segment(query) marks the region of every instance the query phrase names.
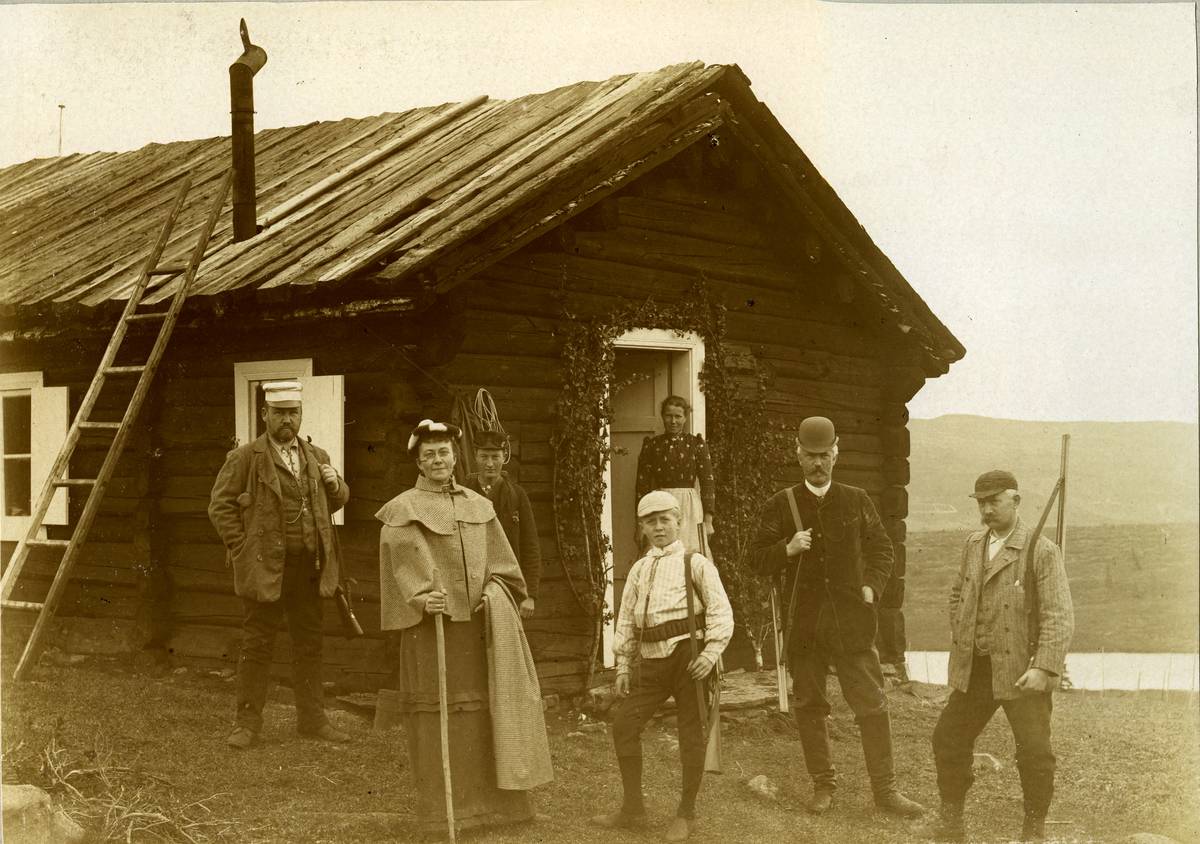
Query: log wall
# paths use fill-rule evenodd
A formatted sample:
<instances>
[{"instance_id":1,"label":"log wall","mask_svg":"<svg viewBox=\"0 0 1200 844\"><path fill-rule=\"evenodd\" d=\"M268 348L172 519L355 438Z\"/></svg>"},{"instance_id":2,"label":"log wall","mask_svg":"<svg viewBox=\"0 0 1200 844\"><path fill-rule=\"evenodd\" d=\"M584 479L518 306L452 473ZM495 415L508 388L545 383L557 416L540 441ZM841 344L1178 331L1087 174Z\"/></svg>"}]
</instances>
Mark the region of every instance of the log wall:
<instances>
[{"instance_id":1,"label":"log wall","mask_svg":"<svg viewBox=\"0 0 1200 844\"><path fill-rule=\"evenodd\" d=\"M727 311L726 356L750 369L751 358L768 373L768 410L791 427L812 413L831 417L839 429L841 448L835 479L865 488L878 506L897 549L897 573L883 600L896 606L903 595L908 439L905 404L925 380L912 351L879 329L879 317L831 266L807 259L778 222L783 211L750 191L664 166L606 202L609 225L559 238L542 239L474 276L434 310L421 314L357 318L300 327L225 332L218 318L204 330L178 330L89 541L89 550L59 613L65 617L110 619L124 631L126 646L158 648L171 658L217 668L236 663L242 615L222 546L206 515L211 484L233 442L235 362L312 357L315 374L345 375L345 476L352 492L340 538L365 638L344 641L331 602L326 615L326 677L351 690L387 685L396 665L394 650L378 627L377 508L413 483L417 472L403 449L410 431L422 417L448 418L454 392L473 398L477 387L487 387L515 444L510 474L528 491L539 527L545 564L536 615L526 626L546 691L575 689L585 668L591 630L559 565L552 518L553 455L550 443L561 380L562 295L576 317L601 317L630 300L679 301L700 275ZM45 370L47 385L68 384L75 409L103 348L98 344L23 345L3 368ZM75 477L89 476L103 456L97 442L80 448L70 468ZM781 466L777 484L799 482L799 470ZM275 657L282 675L290 659L284 635Z\"/></svg>"}]
</instances>

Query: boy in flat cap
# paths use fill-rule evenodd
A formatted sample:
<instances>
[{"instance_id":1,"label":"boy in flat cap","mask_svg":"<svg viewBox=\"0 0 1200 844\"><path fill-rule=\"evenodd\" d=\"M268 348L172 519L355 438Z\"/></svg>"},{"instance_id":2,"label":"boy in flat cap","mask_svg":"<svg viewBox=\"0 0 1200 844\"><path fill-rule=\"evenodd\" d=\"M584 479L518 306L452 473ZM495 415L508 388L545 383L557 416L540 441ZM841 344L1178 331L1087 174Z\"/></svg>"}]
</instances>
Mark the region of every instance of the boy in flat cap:
<instances>
[{"instance_id":1,"label":"boy in flat cap","mask_svg":"<svg viewBox=\"0 0 1200 844\"><path fill-rule=\"evenodd\" d=\"M542 566L538 533L528 495L503 469L510 451L508 435L501 431L480 431L474 437L474 455L480 471L467 477L464 486L484 496L492 503L504 532L517 559L526 584L527 597L522 600L519 608L520 616L525 620L534 614Z\"/></svg>"},{"instance_id":2,"label":"boy in flat cap","mask_svg":"<svg viewBox=\"0 0 1200 844\"><path fill-rule=\"evenodd\" d=\"M242 598L244 617L242 646L237 669L236 729L228 738L229 747L247 749L260 734L275 637L286 618L293 651L292 677L299 733L332 742L348 741L349 735L331 726L324 714L322 696L322 598L332 597L339 581L340 551L333 534L331 515L346 504L350 491L331 464L328 452L298 437L302 420L302 385L297 382L275 382L263 384L265 403L261 413L267 431L254 441L230 451L214 485L208 510L210 519L226 547L234 572L236 594Z\"/></svg>"},{"instance_id":3,"label":"boy in flat cap","mask_svg":"<svg viewBox=\"0 0 1200 844\"><path fill-rule=\"evenodd\" d=\"M616 690L619 698L613 722L614 743L623 785L623 804L618 811L593 817L593 823L605 827L645 827L646 811L643 803L641 734L648 721L668 698L676 699L682 774L682 794L678 810L666 833L665 841L687 840L695 826L694 806L703 775L707 741L700 715L710 685L718 659L730 641L734 627L732 610L715 566L701 554L687 553L679 539L681 514L678 502L670 493L655 490L642 498L638 505L639 524L652 546L646 556L635 563L626 580L616 627L614 648L617 666ZM702 645L694 659L687 641L693 627Z\"/></svg>"},{"instance_id":4,"label":"boy in flat cap","mask_svg":"<svg viewBox=\"0 0 1200 844\"><path fill-rule=\"evenodd\" d=\"M948 678L952 691L932 736L941 806L939 817L931 832L938 841L965 841L963 813L966 794L973 782L974 742L999 707L1004 709L1015 739L1017 764L1024 798L1023 842L1045 841L1044 823L1053 795L1056 760L1050 745L1052 690L1059 685L1074 625L1072 600L1060 549L1043 535L1032 549L1033 531L1018 515L1020 499L1016 477L1009 472L995 469L980 476L970 497L976 499L984 529L971 535L964 545L959 573L950 595L949 614L952 634Z\"/></svg>"}]
</instances>

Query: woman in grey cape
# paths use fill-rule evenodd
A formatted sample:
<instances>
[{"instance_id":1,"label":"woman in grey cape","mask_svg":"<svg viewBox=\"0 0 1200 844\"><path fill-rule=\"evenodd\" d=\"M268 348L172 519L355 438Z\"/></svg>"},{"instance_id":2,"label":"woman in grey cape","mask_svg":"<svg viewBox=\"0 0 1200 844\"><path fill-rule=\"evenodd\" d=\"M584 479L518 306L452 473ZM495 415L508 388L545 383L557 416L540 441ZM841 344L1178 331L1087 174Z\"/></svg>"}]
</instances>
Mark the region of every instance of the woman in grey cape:
<instances>
[{"instance_id":1,"label":"woman in grey cape","mask_svg":"<svg viewBox=\"0 0 1200 844\"><path fill-rule=\"evenodd\" d=\"M409 767L417 783L416 831L437 832L447 828L440 725L440 702L435 614L444 616L449 752L455 824L458 829L533 819L535 814L528 790L552 778L536 673L516 607L526 596L522 574L489 500L453 481L459 428L424 419L410 437L409 452L421 470L415 487L394 498L376 514L382 523L380 543L381 628L400 630L399 704L407 738Z\"/></svg>"}]
</instances>

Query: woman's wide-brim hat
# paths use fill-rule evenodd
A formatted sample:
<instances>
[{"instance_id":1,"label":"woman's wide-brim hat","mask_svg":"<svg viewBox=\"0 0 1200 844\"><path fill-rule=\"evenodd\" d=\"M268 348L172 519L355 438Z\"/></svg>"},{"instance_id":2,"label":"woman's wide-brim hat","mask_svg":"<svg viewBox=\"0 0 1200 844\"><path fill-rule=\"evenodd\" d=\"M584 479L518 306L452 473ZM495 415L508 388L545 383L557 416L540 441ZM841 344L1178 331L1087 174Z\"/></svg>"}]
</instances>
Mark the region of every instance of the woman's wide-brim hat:
<instances>
[{"instance_id":1,"label":"woman's wide-brim hat","mask_svg":"<svg viewBox=\"0 0 1200 844\"><path fill-rule=\"evenodd\" d=\"M434 435L447 435L455 441L461 440L462 430L453 424L438 422L428 419L423 419L411 433L408 443L408 453L414 456L420 443Z\"/></svg>"}]
</instances>

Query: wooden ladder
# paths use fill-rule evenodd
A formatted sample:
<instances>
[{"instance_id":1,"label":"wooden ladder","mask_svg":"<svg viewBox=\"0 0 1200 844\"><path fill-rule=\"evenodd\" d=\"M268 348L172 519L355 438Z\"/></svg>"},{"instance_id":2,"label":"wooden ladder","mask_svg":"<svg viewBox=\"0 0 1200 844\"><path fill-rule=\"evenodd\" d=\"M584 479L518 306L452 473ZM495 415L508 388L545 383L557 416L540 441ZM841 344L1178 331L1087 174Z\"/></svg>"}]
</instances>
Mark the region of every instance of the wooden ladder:
<instances>
[{"instance_id":1,"label":"wooden ladder","mask_svg":"<svg viewBox=\"0 0 1200 844\"><path fill-rule=\"evenodd\" d=\"M186 265L158 266L191 185L191 176L184 177L164 225L120 317L94 377L39 496L26 537L19 542L0 583L0 611L33 611L39 613L14 674L14 679L23 680L31 667L49 623L63 594L132 427L146 397L230 189L233 169L225 176ZM62 556L46 598L43 603L9 600L32 548L62 550ZM86 503L69 540L39 538L38 534L58 488L91 488ZM64 479L72 455L82 433L112 433L113 440L96 479ZM107 377L140 377L121 422L90 421L91 414ZM158 336L145 364L133 366L114 366L117 355L130 323L161 320ZM183 274L167 311L137 313L150 277Z\"/></svg>"}]
</instances>

